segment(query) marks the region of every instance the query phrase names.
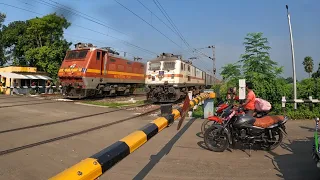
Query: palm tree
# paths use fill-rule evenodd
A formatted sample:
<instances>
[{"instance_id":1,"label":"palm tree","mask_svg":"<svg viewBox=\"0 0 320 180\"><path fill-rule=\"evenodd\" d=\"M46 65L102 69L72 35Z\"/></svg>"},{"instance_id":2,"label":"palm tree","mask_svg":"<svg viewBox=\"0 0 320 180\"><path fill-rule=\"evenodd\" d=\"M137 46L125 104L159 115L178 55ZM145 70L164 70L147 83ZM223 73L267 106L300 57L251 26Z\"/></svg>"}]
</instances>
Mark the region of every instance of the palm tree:
<instances>
[{"instance_id":1,"label":"palm tree","mask_svg":"<svg viewBox=\"0 0 320 180\"><path fill-rule=\"evenodd\" d=\"M313 66L314 66L312 57L308 56L306 58L305 56L303 63L302 63L304 66L305 71L309 74L309 79L310 77L310 76L313 70Z\"/></svg>"}]
</instances>

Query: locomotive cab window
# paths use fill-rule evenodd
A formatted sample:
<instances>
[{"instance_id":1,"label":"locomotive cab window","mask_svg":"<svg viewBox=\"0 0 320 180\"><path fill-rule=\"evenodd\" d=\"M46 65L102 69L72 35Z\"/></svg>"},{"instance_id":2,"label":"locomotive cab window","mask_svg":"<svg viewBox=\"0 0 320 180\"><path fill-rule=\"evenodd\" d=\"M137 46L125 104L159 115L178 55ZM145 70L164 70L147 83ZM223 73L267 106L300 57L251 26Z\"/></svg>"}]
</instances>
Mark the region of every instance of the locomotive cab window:
<instances>
[{"instance_id":1,"label":"locomotive cab window","mask_svg":"<svg viewBox=\"0 0 320 180\"><path fill-rule=\"evenodd\" d=\"M164 62L163 69L164 70L174 70L175 68L175 62Z\"/></svg>"},{"instance_id":2,"label":"locomotive cab window","mask_svg":"<svg viewBox=\"0 0 320 180\"><path fill-rule=\"evenodd\" d=\"M69 51L67 54L66 58L64 59L69 60L74 59L81 60L85 59L86 56L88 52L88 50L83 50L77 51L79 50L72 50L74 51Z\"/></svg>"},{"instance_id":3,"label":"locomotive cab window","mask_svg":"<svg viewBox=\"0 0 320 180\"><path fill-rule=\"evenodd\" d=\"M183 63L181 63L181 70L183 70Z\"/></svg>"},{"instance_id":4,"label":"locomotive cab window","mask_svg":"<svg viewBox=\"0 0 320 180\"><path fill-rule=\"evenodd\" d=\"M158 62L156 63L150 63L149 68L149 70L160 70L161 64L162 63Z\"/></svg>"},{"instance_id":5,"label":"locomotive cab window","mask_svg":"<svg viewBox=\"0 0 320 180\"><path fill-rule=\"evenodd\" d=\"M100 60L101 52L99 50L97 53L96 60Z\"/></svg>"}]
</instances>

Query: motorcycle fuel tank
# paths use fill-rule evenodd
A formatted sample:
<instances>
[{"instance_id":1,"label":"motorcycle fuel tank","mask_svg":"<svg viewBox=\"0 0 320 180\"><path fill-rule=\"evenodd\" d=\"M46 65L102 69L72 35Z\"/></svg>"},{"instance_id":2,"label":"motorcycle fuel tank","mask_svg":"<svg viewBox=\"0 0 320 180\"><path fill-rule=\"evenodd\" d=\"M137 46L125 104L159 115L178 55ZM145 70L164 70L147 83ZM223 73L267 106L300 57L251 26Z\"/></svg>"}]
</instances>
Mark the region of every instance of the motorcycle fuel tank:
<instances>
[{"instance_id":1,"label":"motorcycle fuel tank","mask_svg":"<svg viewBox=\"0 0 320 180\"><path fill-rule=\"evenodd\" d=\"M251 116L245 114L243 115L238 116L236 120L233 125L237 128L240 128L253 126L254 122L255 122L255 118Z\"/></svg>"}]
</instances>

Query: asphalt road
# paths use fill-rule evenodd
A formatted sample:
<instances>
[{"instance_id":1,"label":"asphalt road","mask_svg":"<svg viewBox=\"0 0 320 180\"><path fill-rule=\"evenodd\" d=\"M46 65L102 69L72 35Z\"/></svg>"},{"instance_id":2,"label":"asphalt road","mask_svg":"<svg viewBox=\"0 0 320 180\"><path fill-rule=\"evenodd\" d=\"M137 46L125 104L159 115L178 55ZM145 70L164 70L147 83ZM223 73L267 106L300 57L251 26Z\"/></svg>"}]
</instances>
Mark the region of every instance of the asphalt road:
<instances>
[{"instance_id":1,"label":"asphalt road","mask_svg":"<svg viewBox=\"0 0 320 180\"><path fill-rule=\"evenodd\" d=\"M165 129L100 177L100 179L115 179L119 180L134 179L172 179L179 180L198 179L202 180L209 179L241 179L245 180L252 179L302 179L311 180L320 179L320 173L312 159L311 154L313 129L315 122L310 120L292 121L287 122L287 131L289 135L280 147L271 152L260 151L252 151L252 156L248 157L248 152L237 149L231 149L221 153L212 152L204 148L203 139L199 133L202 119L187 119L180 130L176 131L177 123ZM113 109L87 106L66 102L56 102L48 100L37 100L33 98L21 98L0 96L0 151L24 145L98 125L102 123L115 121L135 114L131 111L124 111L100 114ZM156 118L151 116L145 116L81 135L25 149L4 155L0 155L0 179L24 179L28 180L47 179L111 144ZM2 131L14 128L28 126L41 123L58 121L72 118L76 120L46 126L1 133Z\"/></svg>"}]
</instances>

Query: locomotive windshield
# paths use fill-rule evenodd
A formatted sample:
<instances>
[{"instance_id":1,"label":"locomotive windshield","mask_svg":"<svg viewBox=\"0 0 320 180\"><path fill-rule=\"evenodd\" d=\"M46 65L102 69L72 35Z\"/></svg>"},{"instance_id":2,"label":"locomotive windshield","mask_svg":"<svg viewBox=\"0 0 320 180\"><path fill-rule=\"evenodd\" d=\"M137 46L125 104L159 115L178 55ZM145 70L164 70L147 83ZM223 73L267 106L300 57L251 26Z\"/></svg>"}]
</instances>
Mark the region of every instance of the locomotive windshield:
<instances>
[{"instance_id":1,"label":"locomotive windshield","mask_svg":"<svg viewBox=\"0 0 320 180\"><path fill-rule=\"evenodd\" d=\"M149 66L149 70L160 70L161 64L160 62L155 62L157 63L153 62L155 63L150 63Z\"/></svg>"},{"instance_id":2,"label":"locomotive windshield","mask_svg":"<svg viewBox=\"0 0 320 180\"><path fill-rule=\"evenodd\" d=\"M175 62L164 62L163 70L174 70L175 68Z\"/></svg>"},{"instance_id":3,"label":"locomotive windshield","mask_svg":"<svg viewBox=\"0 0 320 180\"><path fill-rule=\"evenodd\" d=\"M80 60L85 59L86 56L88 52L88 50L82 50L78 51L72 50L74 51L69 51L67 54L66 58L64 59L68 60L73 59Z\"/></svg>"}]
</instances>

